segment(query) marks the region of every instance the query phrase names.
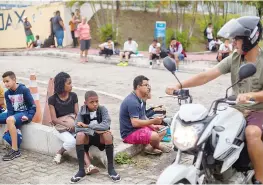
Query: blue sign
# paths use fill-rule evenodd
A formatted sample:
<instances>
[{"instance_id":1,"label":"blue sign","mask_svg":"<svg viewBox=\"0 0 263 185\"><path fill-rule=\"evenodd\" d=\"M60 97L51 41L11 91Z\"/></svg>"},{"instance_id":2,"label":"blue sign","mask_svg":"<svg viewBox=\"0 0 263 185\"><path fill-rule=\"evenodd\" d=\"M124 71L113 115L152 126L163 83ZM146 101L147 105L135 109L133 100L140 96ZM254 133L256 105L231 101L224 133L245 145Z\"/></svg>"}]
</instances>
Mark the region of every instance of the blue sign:
<instances>
[{"instance_id":1,"label":"blue sign","mask_svg":"<svg viewBox=\"0 0 263 185\"><path fill-rule=\"evenodd\" d=\"M155 30L154 34L155 33L154 35L155 39L161 40L158 38L161 38L162 42L162 44L165 44L166 26L166 22L164 21L156 21L155 26Z\"/></svg>"}]
</instances>

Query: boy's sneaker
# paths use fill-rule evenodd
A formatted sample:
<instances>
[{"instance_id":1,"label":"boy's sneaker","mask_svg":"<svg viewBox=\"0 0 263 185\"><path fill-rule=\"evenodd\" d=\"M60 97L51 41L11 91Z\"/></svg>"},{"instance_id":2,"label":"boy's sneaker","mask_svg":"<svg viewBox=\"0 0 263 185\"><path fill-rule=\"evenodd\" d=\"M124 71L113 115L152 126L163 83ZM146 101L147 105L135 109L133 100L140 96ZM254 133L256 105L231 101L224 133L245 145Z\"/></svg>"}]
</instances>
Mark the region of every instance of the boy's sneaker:
<instances>
[{"instance_id":1,"label":"boy's sneaker","mask_svg":"<svg viewBox=\"0 0 263 185\"><path fill-rule=\"evenodd\" d=\"M112 172L109 173L109 177L115 182L117 182L121 181L121 178L119 174L118 175L114 169L110 171Z\"/></svg>"},{"instance_id":2,"label":"boy's sneaker","mask_svg":"<svg viewBox=\"0 0 263 185\"><path fill-rule=\"evenodd\" d=\"M7 153L7 154L3 156L2 160L4 161L8 161L12 160L21 156L21 154L19 150L17 151L16 151L12 149Z\"/></svg>"},{"instance_id":3,"label":"boy's sneaker","mask_svg":"<svg viewBox=\"0 0 263 185\"><path fill-rule=\"evenodd\" d=\"M152 69L153 69L152 65L150 65L149 68Z\"/></svg>"},{"instance_id":4,"label":"boy's sneaker","mask_svg":"<svg viewBox=\"0 0 263 185\"><path fill-rule=\"evenodd\" d=\"M86 175L84 170L82 171L78 171L77 174L72 177L70 181L71 185L73 183L76 183L82 180L83 180L83 179Z\"/></svg>"},{"instance_id":5,"label":"boy's sneaker","mask_svg":"<svg viewBox=\"0 0 263 185\"><path fill-rule=\"evenodd\" d=\"M121 62L116 65L118 66L123 66L123 64L125 63Z\"/></svg>"},{"instance_id":6,"label":"boy's sneaker","mask_svg":"<svg viewBox=\"0 0 263 185\"><path fill-rule=\"evenodd\" d=\"M124 62L122 66L128 66L128 62Z\"/></svg>"}]
</instances>

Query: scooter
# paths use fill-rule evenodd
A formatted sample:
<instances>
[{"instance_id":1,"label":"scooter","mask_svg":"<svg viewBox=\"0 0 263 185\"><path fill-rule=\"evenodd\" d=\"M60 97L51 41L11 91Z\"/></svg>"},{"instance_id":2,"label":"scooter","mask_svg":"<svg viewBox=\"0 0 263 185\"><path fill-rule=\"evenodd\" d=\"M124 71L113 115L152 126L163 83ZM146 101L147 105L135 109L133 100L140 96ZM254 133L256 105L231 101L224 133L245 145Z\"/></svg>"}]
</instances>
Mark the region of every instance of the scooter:
<instances>
[{"instance_id":1,"label":"scooter","mask_svg":"<svg viewBox=\"0 0 263 185\"><path fill-rule=\"evenodd\" d=\"M251 182L254 172L250 162L245 143L245 133L246 121L242 113L229 105L236 105L236 97L228 96L228 90L246 78L253 76L256 72L256 67L252 64L246 64L240 67L239 74L239 80L227 89L225 97L215 100L212 104L209 110L202 105L192 103L192 98L189 89L181 89L174 92L174 97L178 98L180 105L182 101L188 100L186 104L181 105L179 110L174 116L171 124L172 142L174 146L174 150L177 151L176 158L173 163L162 172L158 179L157 184L214 184L221 183L225 184L235 182L235 178L239 180L238 184L246 184ZM170 58L166 57L163 62L166 69L172 73L180 84L180 82L175 73L176 69L175 63ZM181 164L182 160L182 153L190 154L194 157L191 164ZM256 103L253 99L246 103Z\"/></svg>"}]
</instances>

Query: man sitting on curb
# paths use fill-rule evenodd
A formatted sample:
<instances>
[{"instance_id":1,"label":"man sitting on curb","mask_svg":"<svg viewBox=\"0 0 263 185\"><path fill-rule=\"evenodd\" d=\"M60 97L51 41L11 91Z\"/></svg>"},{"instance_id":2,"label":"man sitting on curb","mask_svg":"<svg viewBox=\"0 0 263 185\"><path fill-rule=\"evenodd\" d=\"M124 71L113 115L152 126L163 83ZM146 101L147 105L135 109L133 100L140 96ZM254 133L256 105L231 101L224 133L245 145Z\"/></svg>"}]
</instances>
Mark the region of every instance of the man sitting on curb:
<instances>
[{"instance_id":1,"label":"man sitting on curb","mask_svg":"<svg viewBox=\"0 0 263 185\"><path fill-rule=\"evenodd\" d=\"M176 69L178 72L179 68L179 61L183 61L186 56L186 54L181 43L174 38L172 38L171 41L169 49L169 56L172 58L176 61Z\"/></svg>"},{"instance_id":2,"label":"man sitting on curb","mask_svg":"<svg viewBox=\"0 0 263 185\"><path fill-rule=\"evenodd\" d=\"M160 55L161 51L160 46L161 46L155 38L152 43L149 47L149 53L150 67L148 68L152 69L153 61L154 60L156 60L156 62L159 66L160 64L160 59L161 59Z\"/></svg>"},{"instance_id":3,"label":"man sitting on curb","mask_svg":"<svg viewBox=\"0 0 263 185\"><path fill-rule=\"evenodd\" d=\"M99 45L100 52L98 53L101 55L105 54L105 58L109 57L114 54L114 43L111 38L108 38L107 41Z\"/></svg>"},{"instance_id":4,"label":"man sitting on curb","mask_svg":"<svg viewBox=\"0 0 263 185\"><path fill-rule=\"evenodd\" d=\"M130 36L128 39L129 40L125 42L124 45L123 52L120 52L120 63L116 65L121 66L128 66L128 61L131 55L136 53L138 46L138 44L133 40L132 39ZM125 58L125 62L123 62L123 58Z\"/></svg>"},{"instance_id":5,"label":"man sitting on curb","mask_svg":"<svg viewBox=\"0 0 263 185\"><path fill-rule=\"evenodd\" d=\"M110 131L110 127L111 121L107 109L103 106L99 106L99 99L97 93L93 91L88 91L85 95L85 105L82 106L80 111L77 116L76 121L76 126L75 130L77 134L76 137L76 149L78 160L79 166L79 170L76 175L71 178L71 183L75 183L80 181L81 179L85 177L84 162L84 151L88 152L90 146L92 145L98 147L102 152L105 148L108 164L108 173L110 178L115 182L121 181L120 175L115 171L114 166L114 154L113 137Z\"/></svg>"},{"instance_id":6,"label":"man sitting on curb","mask_svg":"<svg viewBox=\"0 0 263 185\"><path fill-rule=\"evenodd\" d=\"M156 126L162 123L164 116L154 118L149 120L146 117L145 110L146 110L144 102L147 96L150 91L150 86L148 82L150 80L146 77L141 75L136 77L133 82L134 91L124 99L120 107L120 113L119 117L120 125L120 131L123 142L131 144L142 144L146 145L150 144L151 145L146 147L145 152L152 154L160 154L163 152L170 152L171 149L165 146L160 145L160 142L166 133L166 131L161 132L157 133L160 127Z\"/></svg>"},{"instance_id":7,"label":"man sitting on curb","mask_svg":"<svg viewBox=\"0 0 263 185\"><path fill-rule=\"evenodd\" d=\"M225 39L224 43L221 44L218 51L217 61L219 62L230 55L233 49L232 46L233 45L229 43L229 39Z\"/></svg>"},{"instance_id":8,"label":"man sitting on curb","mask_svg":"<svg viewBox=\"0 0 263 185\"><path fill-rule=\"evenodd\" d=\"M7 124L7 128L9 131L11 136L12 144L12 148L7 154L3 156L3 160L5 161L9 161L21 156L21 154L18 147L17 138L17 128L21 128L22 124L29 121L30 122L34 116L36 111L36 106L34 102L34 100L29 90L25 85L16 83L16 78L15 74L11 71L7 71L9 72L5 72L2 76L5 86L8 90L5 93L5 97L7 108L7 112L1 113L0 116L0 124Z\"/></svg>"}]
</instances>

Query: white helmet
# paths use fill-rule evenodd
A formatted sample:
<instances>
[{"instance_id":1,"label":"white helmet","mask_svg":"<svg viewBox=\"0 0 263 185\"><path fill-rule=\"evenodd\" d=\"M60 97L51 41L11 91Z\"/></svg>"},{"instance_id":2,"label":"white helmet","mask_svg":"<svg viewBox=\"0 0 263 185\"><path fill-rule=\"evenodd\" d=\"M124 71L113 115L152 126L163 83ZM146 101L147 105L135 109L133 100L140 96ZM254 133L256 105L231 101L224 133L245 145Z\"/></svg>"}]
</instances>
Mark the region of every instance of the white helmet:
<instances>
[{"instance_id":1,"label":"white helmet","mask_svg":"<svg viewBox=\"0 0 263 185\"><path fill-rule=\"evenodd\" d=\"M224 38L232 38L241 37L243 40L243 44L242 49L245 53L252 49L252 48L256 46L261 39L262 33L262 27L260 22L260 18L256 16L244 16L237 19L232 19L225 24L219 31L217 35Z\"/></svg>"}]
</instances>

